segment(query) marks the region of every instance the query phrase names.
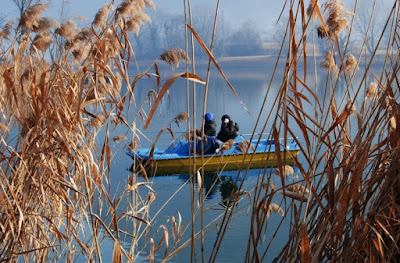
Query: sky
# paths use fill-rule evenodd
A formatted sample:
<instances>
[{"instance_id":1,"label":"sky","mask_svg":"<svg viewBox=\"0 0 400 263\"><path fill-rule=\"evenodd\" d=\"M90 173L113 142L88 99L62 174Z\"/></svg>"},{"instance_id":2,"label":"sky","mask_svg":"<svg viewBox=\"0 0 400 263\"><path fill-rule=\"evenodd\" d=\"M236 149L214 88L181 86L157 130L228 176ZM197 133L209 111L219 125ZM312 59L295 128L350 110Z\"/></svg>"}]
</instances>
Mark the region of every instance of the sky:
<instances>
[{"instance_id":1,"label":"sky","mask_svg":"<svg viewBox=\"0 0 400 263\"><path fill-rule=\"evenodd\" d=\"M225 21L227 21L234 26L249 21L262 25L274 23L278 16L284 1L268 0L221 0L220 5L220 14L223 15ZM87 17L88 21L92 20L97 10L110 1L107 0L66 0L67 4L64 11L68 18L78 14ZM157 10L172 14L183 14L183 0L153 0ZM8 4L2 4L2 9L0 10L0 14L4 15L8 18L16 17L18 15L18 11L13 4L11 0L0 0L0 3L5 2ZM43 14L46 16L55 16L61 12L62 0L43 1L42 3L48 3L50 6L50 11ZM217 0L191 0L193 11L196 7L203 6L207 6L210 10L215 11ZM243 3L246 3L245 8L243 8Z\"/></svg>"},{"instance_id":2,"label":"sky","mask_svg":"<svg viewBox=\"0 0 400 263\"><path fill-rule=\"evenodd\" d=\"M237 27L245 22L249 22L253 23L261 28L267 29L268 31L274 28L285 1L283 0L220 0L220 14L232 27ZM111 2L108 0L64 0L67 4L64 12L67 18L74 18L74 15L82 15L86 17L89 24L98 10L105 4ZM172 14L183 14L183 0L153 0L157 10ZM0 0L2 8L0 11L1 16L9 18L16 17L18 12L11 0ZM45 0L41 2L50 4L50 11L51 15L43 14L46 16L55 16L60 14L63 0ZM191 0L192 10L196 10L198 6L205 6L214 11L218 0ZM386 8L390 8L396 0L377 0L378 6ZM356 0L344 0L346 8L352 9ZM363 5L367 2L370 2L374 0L358 0L358 3ZM309 0L304 1L308 6ZM324 0L320 0L321 3L327 2ZM288 16L286 11L283 16ZM295 1L297 5L299 1ZM118 4L120 1L116 1Z\"/></svg>"}]
</instances>

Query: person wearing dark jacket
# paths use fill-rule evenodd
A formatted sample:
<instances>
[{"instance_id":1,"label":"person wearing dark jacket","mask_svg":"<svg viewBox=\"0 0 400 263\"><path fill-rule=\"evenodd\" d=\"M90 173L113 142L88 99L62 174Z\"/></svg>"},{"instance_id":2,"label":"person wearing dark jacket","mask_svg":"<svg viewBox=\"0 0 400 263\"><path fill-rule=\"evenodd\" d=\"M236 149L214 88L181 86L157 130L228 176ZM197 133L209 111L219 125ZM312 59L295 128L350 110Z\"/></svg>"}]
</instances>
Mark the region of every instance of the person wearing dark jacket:
<instances>
[{"instance_id":1,"label":"person wearing dark jacket","mask_svg":"<svg viewBox=\"0 0 400 263\"><path fill-rule=\"evenodd\" d=\"M229 140L229 139L233 139L238 136L239 126L235 121L235 123L231 120L229 115L223 115L221 119L222 121L220 132L218 133L217 137L220 141L225 142Z\"/></svg>"},{"instance_id":2,"label":"person wearing dark jacket","mask_svg":"<svg viewBox=\"0 0 400 263\"><path fill-rule=\"evenodd\" d=\"M208 136L214 136L216 135L216 131L217 125L215 121L212 113L209 112L205 114L205 115L204 134Z\"/></svg>"},{"instance_id":3,"label":"person wearing dark jacket","mask_svg":"<svg viewBox=\"0 0 400 263\"><path fill-rule=\"evenodd\" d=\"M204 115L205 120L204 129L204 133L203 135L201 130L196 130L196 133L198 137L198 140L196 144L196 149L198 154L201 154L201 148L203 144L204 155L205 154L214 154L216 151L222 144L222 142L215 137L217 125L215 121L212 113L209 112Z\"/></svg>"}]
</instances>

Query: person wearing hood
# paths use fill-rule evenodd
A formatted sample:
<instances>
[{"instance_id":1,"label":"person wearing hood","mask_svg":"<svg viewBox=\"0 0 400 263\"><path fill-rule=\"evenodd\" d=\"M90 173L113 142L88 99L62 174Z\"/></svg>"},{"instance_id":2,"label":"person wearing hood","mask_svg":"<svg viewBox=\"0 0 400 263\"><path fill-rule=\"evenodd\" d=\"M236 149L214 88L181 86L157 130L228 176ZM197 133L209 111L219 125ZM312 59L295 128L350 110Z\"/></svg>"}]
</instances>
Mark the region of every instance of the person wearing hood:
<instances>
[{"instance_id":1,"label":"person wearing hood","mask_svg":"<svg viewBox=\"0 0 400 263\"><path fill-rule=\"evenodd\" d=\"M216 132L217 126L216 122L215 122L213 114L211 112L207 112L205 115L204 133L205 135L210 136L216 136Z\"/></svg>"},{"instance_id":2,"label":"person wearing hood","mask_svg":"<svg viewBox=\"0 0 400 263\"><path fill-rule=\"evenodd\" d=\"M226 114L222 116L221 121L222 121L221 126L220 132L218 133L217 137L220 141L225 142L229 140L229 139L233 139L237 137L238 136L239 126L236 122L234 123L231 119L229 115Z\"/></svg>"},{"instance_id":3,"label":"person wearing hood","mask_svg":"<svg viewBox=\"0 0 400 263\"><path fill-rule=\"evenodd\" d=\"M212 113L209 112L204 115L205 120L204 129L204 134L202 134L201 130L196 130L196 135L200 138L197 142L196 147L197 153L200 154L202 145L203 145L204 154L214 154L216 151L222 144L222 142L215 137L217 125L215 121Z\"/></svg>"}]
</instances>

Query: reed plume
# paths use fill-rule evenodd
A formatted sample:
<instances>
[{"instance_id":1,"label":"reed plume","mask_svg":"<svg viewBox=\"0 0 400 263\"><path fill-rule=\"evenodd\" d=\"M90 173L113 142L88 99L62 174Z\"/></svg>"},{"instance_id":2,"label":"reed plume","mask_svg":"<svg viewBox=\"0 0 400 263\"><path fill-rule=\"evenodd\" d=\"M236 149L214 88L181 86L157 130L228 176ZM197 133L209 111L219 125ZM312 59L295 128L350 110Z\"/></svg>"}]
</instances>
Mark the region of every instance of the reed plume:
<instances>
[{"instance_id":1,"label":"reed plume","mask_svg":"<svg viewBox=\"0 0 400 263\"><path fill-rule=\"evenodd\" d=\"M123 135L117 135L113 137L113 141L115 142L119 142L127 139L127 137Z\"/></svg>"},{"instance_id":2,"label":"reed plume","mask_svg":"<svg viewBox=\"0 0 400 263\"><path fill-rule=\"evenodd\" d=\"M76 34L77 30L76 24L74 21L70 20L69 20L56 29L55 34L57 34L64 38L68 39L72 39L72 37Z\"/></svg>"},{"instance_id":3,"label":"reed plume","mask_svg":"<svg viewBox=\"0 0 400 263\"><path fill-rule=\"evenodd\" d=\"M109 13L113 8L113 5L109 3L105 5L101 8L99 10L96 14L94 19L92 23L93 25L94 26L99 28L103 26L106 22L107 17Z\"/></svg>"},{"instance_id":4,"label":"reed plume","mask_svg":"<svg viewBox=\"0 0 400 263\"><path fill-rule=\"evenodd\" d=\"M37 25L34 25L32 29L33 32L39 33L43 33L47 32L52 28L56 26L57 26L57 21L53 19L49 18L40 18L37 23Z\"/></svg>"},{"instance_id":5,"label":"reed plume","mask_svg":"<svg viewBox=\"0 0 400 263\"><path fill-rule=\"evenodd\" d=\"M48 6L44 4L39 3L29 7L26 10L22 15L20 19L19 26L31 30L33 30L34 27L38 27L39 25L39 20L41 13L48 9Z\"/></svg>"},{"instance_id":6,"label":"reed plume","mask_svg":"<svg viewBox=\"0 0 400 263\"><path fill-rule=\"evenodd\" d=\"M351 14L353 14L351 12L345 9L344 4L342 1L336 0L329 0L328 2L324 4L324 10L328 12L328 18L326 22L330 39L333 39L338 36L341 31L348 26L348 19L347 17Z\"/></svg>"},{"instance_id":7,"label":"reed plume","mask_svg":"<svg viewBox=\"0 0 400 263\"><path fill-rule=\"evenodd\" d=\"M141 12L145 9L146 5L144 1L142 0L133 1L131 0L124 0L119 6L116 11L123 17L127 17Z\"/></svg>"},{"instance_id":8,"label":"reed plume","mask_svg":"<svg viewBox=\"0 0 400 263\"><path fill-rule=\"evenodd\" d=\"M32 42L32 48L34 47L39 50L43 52L44 52L49 48L53 41L51 37L47 34L40 34L36 35Z\"/></svg>"},{"instance_id":9,"label":"reed plume","mask_svg":"<svg viewBox=\"0 0 400 263\"><path fill-rule=\"evenodd\" d=\"M327 51L327 52L324 59L321 63L321 67L322 67L328 70L332 71L332 73L336 76L338 75L339 71L338 66L337 66L333 56L333 54L331 51Z\"/></svg>"},{"instance_id":10,"label":"reed plume","mask_svg":"<svg viewBox=\"0 0 400 263\"><path fill-rule=\"evenodd\" d=\"M235 149L243 153L245 153L252 150L254 151L255 149L253 145L250 141L245 140L245 141L238 142L237 147L236 145Z\"/></svg>"},{"instance_id":11,"label":"reed plume","mask_svg":"<svg viewBox=\"0 0 400 263\"><path fill-rule=\"evenodd\" d=\"M92 38L93 34L93 32L91 28L83 28L79 30L79 34L78 32L74 37L72 42L83 42L87 41Z\"/></svg>"},{"instance_id":12,"label":"reed plume","mask_svg":"<svg viewBox=\"0 0 400 263\"><path fill-rule=\"evenodd\" d=\"M181 123L187 123L189 119L189 117L187 113L188 112L182 112L180 113L175 117L173 121L175 122L178 127L179 127Z\"/></svg>"},{"instance_id":13,"label":"reed plume","mask_svg":"<svg viewBox=\"0 0 400 263\"><path fill-rule=\"evenodd\" d=\"M172 68L179 67L181 60L187 61L191 61L190 60L185 51L179 48L174 48L166 51L160 55L160 59L170 65Z\"/></svg>"},{"instance_id":14,"label":"reed plume","mask_svg":"<svg viewBox=\"0 0 400 263\"><path fill-rule=\"evenodd\" d=\"M137 23L135 19L129 19L126 23L126 27L129 32L132 32L136 34L137 36L139 33L140 27L139 23Z\"/></svg>"},{"instance_id":15,"label":"reed plume","mask_svg":"<svg viewBox=\"0 0 400 263\"><path fill-rule=\"evenodd\" d=\"M271 204L266 204L264 205L264 209L266 212L266 217L269 218L271 213L271 212L278 213L282 216L286 215L285 214L282 208L278 205L274 203L269 203Z\"/></svg>"},{"instance_id":16,"label":"reed plume","mask_svg":"<svg viewBox=\"0 0 400 263\"><path fill-rule=\"evenodd\" d=\"M352 72L358 68L358 64L355 58L352 54L350 54L347 56L346 63L346 68L348 72Z\"/></svg>"},{"instance_id":17,"label":"reed plume","mask_svg":"<svg viewBox=\"0 0 400 263\"><path fill-rule=\"evenodd\" d=\"M288 165L283 165L285 166L279 167L273 172L277 175L290 176L294 175L294 170L292 166Z\"/></svg>"},{"instance_id":18,"label":"reed plume","mask_svg":"<svg viewBox=\"0 0 400 263\"><path fill-rule=\"evenodd\" d=\"M40 76L49 69L48 63L43 59L41 59L36 56L21 56L17 61L13 61L10 73L15 82L7 84L15 86L15 96L11 93L3 93L3 99L7 102L3 110L4 111L10 110L19 118L26 119L26 122L22 129L22 135L25 135L28 130L37 124L31 92L40 85ZM2 90L5 92L7 89Z\"/></svg>"},{"instance_id":19,"label":"reed plume","mask_svg":"<svg viewBox=\"0 0 400 263\"><path fill-rule=\"evenodd\" d=\"M139 33L140 26L145 22L150 22L150 18L147 14L143 13L140 13L136 14L126 22L127 30L131 32L133 32L137 34Z\"/></svg>"},{"instance_id":20,"label":"reed plume","mask_svg":"<svg viewBox=\"0 0 400 263\"><path fill-rule=\"evenodd\" d=\"M366 93L366 97L370 98L371 99L375 98L377 96L378 92L377 84L375 82L371 82L367 89Z\"/></svg>"},{"instance_id":21,"label":"reed plume","mask_svg":"<svg viewBox=\"0 0 400 263\"><path fill-rule=\"evenodd\" d=\"M152 0L144 0L145 5L147 8L151 8L154 9L156 7Z\"/></svg>"},{"instance_id":22,"label":"reed plume","mask_svg":"<svg viewBox=\"0 0 400 263\"><path fill-rule=\"evenodd\" d=\"M230 139L222 145L218 150L217 148L218 152L217 150L218 153L220 150L221 154L222 154L227 151L229 151L234 144L234 140L232 139Z\"/></svg>"},{"instance_id":23,"label":"reed plume","mask_svg":"<svg viewBox=\"0 0 400 263\"><path fill-rule=\"evenodd\" d=\"M290 191L298 193L304 195L309 195L310 192L309 189L301 185L295 184L291 185L288 185L286 188Z\"/></svg>"},{"instance_id":24,"label":"reed plume","mask_svg":"<svg viewBox=\"0 0 400 263\"><path fill-rule=\"evenodd\" d=\"M10 35L11 35L11 31L14 21L11 20L10 22L9 20L0 32L0 40L3 39L9 39Z\"/></svg>"}]
</instances>

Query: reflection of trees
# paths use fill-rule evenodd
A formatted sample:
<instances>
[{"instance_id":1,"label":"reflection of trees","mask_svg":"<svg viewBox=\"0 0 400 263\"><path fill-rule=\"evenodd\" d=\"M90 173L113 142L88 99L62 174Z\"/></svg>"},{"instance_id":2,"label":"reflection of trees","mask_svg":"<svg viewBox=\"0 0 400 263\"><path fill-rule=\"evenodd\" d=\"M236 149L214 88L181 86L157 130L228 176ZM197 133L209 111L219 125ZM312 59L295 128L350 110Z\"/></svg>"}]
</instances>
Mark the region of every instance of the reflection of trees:
<instances>
[{"instance_id":1,"label":"reflection of trees","mask_svg":"<svg viewBox=\"0 0 400 263\"><path fill-rule=\"evenodd\" d=\"M175 47L184 48L185 44L185 24L183 15L172 14L168 14L157 11L149 12L152 22L142 26L138 36L134 34L130 36L134 43L136 55L141 57L152 58L167 49ZM219 20L217 24L213 51L214 57L246 55L258 55L264 53L262 35L262 31L253 22L249 21L245 22L235 32L230 32L230 25L224 21L224 16L219 16ZM199 6L193 14L192 27L201 38L208 47L211 41L214 19L214 10ZM208 58L202 48L195 41L195 55L199 58Z\"/></svg>"},{"instance_id":2,"label":"reflection of trees","mask_svg":"<svg viewBox=\"0 0 400 263\"><path fill-rule=\"evenodd\" d=\"M218 191L219 178L217 173L215 172L206 172L204 175L204 184L206 199L212 199L217 191Z\"/></svg>"},{"instance_id":3,"label":"reflection of trees","mask_svg":"<svg viewBox=\"0 0 400 263\"><path fill-rule=\"evenodd\" d=\"M255 26L256 24L249 21L245 23L229 37L230 41L229 52L230 55L258 55L263 53L261 34L260 29Z\"/></svg>"},{"instance_id":4,"label":"reflection of trees","mask_svg":"<svg viewBox=\"0 0 400 263\"><path fill-rule=\"evenodd\" d=\"M232 177L228 176L230 177L224 177L224 180L221 181L220 190L221 195L222 203L224 206L229 207L232 205L233 199L232 197L235 192L237 191L237 187L236 183L232 180Z\"/></svg>"}]
</instances>

